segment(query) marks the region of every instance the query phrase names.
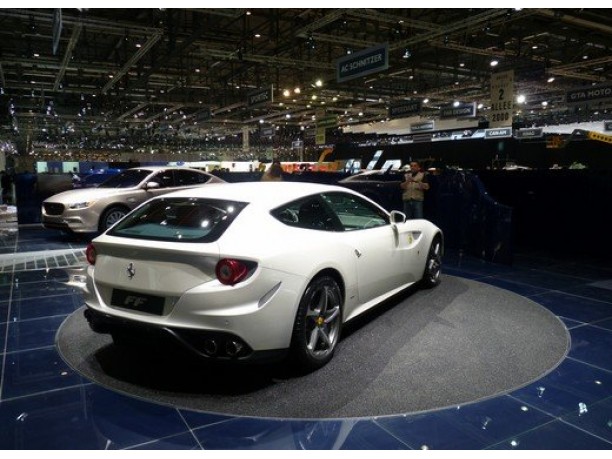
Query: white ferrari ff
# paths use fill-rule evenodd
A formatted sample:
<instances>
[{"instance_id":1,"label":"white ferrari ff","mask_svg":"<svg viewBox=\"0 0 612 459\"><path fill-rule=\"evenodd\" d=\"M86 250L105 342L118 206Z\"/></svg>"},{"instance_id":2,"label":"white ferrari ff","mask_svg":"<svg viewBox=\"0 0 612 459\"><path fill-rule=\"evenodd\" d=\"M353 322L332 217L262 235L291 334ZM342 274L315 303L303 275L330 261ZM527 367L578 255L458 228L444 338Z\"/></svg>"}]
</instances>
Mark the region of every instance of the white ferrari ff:
<instances>
[{"instance_id":1,"label":"white ferrari ff","mask_svg":"<svg viewBox=\"0 0 612 459\"><path fill-rule=\"evenodd\" d=\"M116 343L168 339L205 358L240 361L259 361L289 356L304 369L313 370L326 364L332 357L340 336L343 324L414 283L431 288L440 282L443 235L439 228L427 220L406 220L404 214L396 211L388 212L371 200L347 188L308 183L284 182L247 182L196 188L172 193L146 201L106 232L93 240L86 252L89 264L84 285L87 321L95 332L110 333Z\"/></svg>"}]
</instances>

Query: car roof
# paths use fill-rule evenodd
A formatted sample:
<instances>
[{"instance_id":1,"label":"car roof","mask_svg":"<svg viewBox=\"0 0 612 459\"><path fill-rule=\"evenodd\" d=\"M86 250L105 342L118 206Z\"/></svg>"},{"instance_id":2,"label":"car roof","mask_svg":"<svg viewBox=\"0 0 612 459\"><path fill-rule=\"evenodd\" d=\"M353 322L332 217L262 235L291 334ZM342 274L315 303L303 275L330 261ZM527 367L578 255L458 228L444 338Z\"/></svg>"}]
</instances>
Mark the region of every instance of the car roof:
<instances>
[{"instance_id":1,"label":"car roof","mask_svg":"<svg viewBox=\"0 0 612 459\"><path fill-rule=\"evenodd\" d=\"M392 170L384 171L376 169L378 170L370 170L361 172L357 174L351 175L339 181L341 183L354 181L358 181L364 179L365 177L369 177L374 176L372 177L394 176L403 177L406 171Z\"/></svg>"},{"instance_id":2,"label":"car roof","mask_svg":"<svg viewBox=\"0 0 612 459\"><path fill-rule=\"evenodd\" d=\"M195 171L205 173L207 173L203 171L198 169L181 166L170 166L156 165L152 166L141 166L133 167L125 170L147 170L151 171L168 170L179 170L181 169Z\"/></svg>"},{"instance_id":3,"label":"car roof","mask_svg":"<svg viewBox=\"0 0 612 459\"><path fill-rule=\"evenodd\" d=\"M273 208L287 202L293 201L305 196L323 192L338 191L354 194L358 194L344 187L306 182L239 182L237 183L217 183L208 185L204 187L198 187L174 192L162 195L164 198L173 197L197 197L247 202L269 208Z\"/></svg>"}]
</instances>

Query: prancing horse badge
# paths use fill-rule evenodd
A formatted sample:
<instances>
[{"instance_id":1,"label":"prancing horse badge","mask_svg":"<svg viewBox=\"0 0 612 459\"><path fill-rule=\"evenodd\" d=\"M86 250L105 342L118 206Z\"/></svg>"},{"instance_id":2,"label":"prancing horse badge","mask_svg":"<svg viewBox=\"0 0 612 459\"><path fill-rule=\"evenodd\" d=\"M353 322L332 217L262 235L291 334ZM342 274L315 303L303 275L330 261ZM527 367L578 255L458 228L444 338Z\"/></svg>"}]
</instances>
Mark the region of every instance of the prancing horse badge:
<instances>
[{"instance_id":1,"label":"prancing horse badge","mask_svg":"<svg viewBox=\"0 0 612 459\"><path fill-rule=\"evenodd\" d=\"M131 279L134 277L135 273L135 269L133 263L129 263L126 269L127 274L130 279Z\"/></svg>"}]
</instances>

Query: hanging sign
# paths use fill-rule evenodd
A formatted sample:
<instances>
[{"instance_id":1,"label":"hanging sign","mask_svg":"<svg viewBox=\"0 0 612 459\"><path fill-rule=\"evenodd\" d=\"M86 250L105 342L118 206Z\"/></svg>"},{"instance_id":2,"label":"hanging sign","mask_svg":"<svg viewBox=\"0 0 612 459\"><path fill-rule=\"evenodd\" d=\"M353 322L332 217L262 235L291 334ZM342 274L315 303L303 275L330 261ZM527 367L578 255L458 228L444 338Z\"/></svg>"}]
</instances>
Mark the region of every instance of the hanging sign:
<instances>
[{"instance_id":1,"label":"hanging sign","mask_svg":"<svg viewBox=\"0 0 612 459\"><path fill-rule=\"evenodd\" d=\"M473 103L461 104L455 107L455 106L444 107L440 109L440 118L455 118L476 117L476 102Z\"/></svg>"},{"instance_id":2,"label":"hanging sign","mask_svg":"<svg viewBox=\"0 0 612 459\"><path fill-rule=\"evenodd\" d=\"M330 128L337 127L339 123L339 120L338 115L328 115L326 116L317 116L316 123L317 128Z\"/></svg>"},{"instance_id":3,"label":"hanging sign","mask_svg":"<svg viewBox=\"0 0 612 459\"><path fill-rule=\"evenodd\" d=\"M434 129L434 121L430 121L426 122L416 123L410 125L410 132L413 132L411 133L417 132L430 131Z\"/></svg>"},{"instance_id":4,"label":"hanging sign","mask_svg":"<svg viewBox=\"0 0 612 459\"><path fill-rule=\"evenodd\" d=\"M596 101L600 101L612 98L612 84L608 84L606 85L592 86L592 87L576 89L566 92L566 102L569 104Z\"/></svg>"},{"instance_id":5,"label":"hanging sign","mask_svg":"<svg viewBox=\"0 0 612 459\"><path fill-rule=\"evenodd\" d=\"M502 138L511 137L512 135L512 128L508 127L509 128L502 128L486 129L485 132L485 137L486 139L493 138Z\"/></svg>"},{"instance_id":6,"label":"hanging sign","mask_svg":"<svg viewBox=\"0 0 612 459\"><path fill-rule=\"evenodd\" d=\"M53 55L57 55L58 50L63 26L62 15L61 8L56 8L53 13L52 28L52 47Z\"/></svg>"},{"instance_id":7,"label":"hanging sign","mask_svg":"<svg viewBox=\"0 0 612 459\"><path fill-rule=\"evenodd\" d=\"M255 91L248 94L247 105L250 107L270 102L273 102L273 86L271 85L270 87Z\"/></svg>"},{"instance_id":8,"label":"hanging sign","mask_svg":"<svg viewBox=\"0 0 612 459\"><path fill-rule=\"evenodd\" d=\"M388 69L389 65L388 50L388 44L384 44L375 46L346 56L341 58L336 61L337 73L337 82L342 82L384 70Z\"/></svg>"},{"instance_id":9,"label":"hanging sign","mask_svg":"<svg viewBox=\"0 0 612 459\"><path fill-rule=\"evenodd\" d=\"M514 70L495 73L491 75L491 109L489 113L489 125L491 128L498 127L511 126L512 122L514 93L513 90Z\"/></svg>"},{"instance_id":10,"label":"hanging sign","mask_svg":"<svg viewBox=\"0 0 612 459\"><path fill-rule=\"evenodd\" d=\"M518 139L536 138L540 138L543 137L543 129L541 128L527 128L523 129L519 129L514 136Z\"/></svg>"},{"instance_id":11,"label":"hanging sign","mask_svg":"<svg viewBox=\"0 0 612 459\"><path fill-rule=\"evenodd\" d=\"M402 101L394 103L390 106L388 110L388 114L389 118L398 118L407 117L415 115L419 113L421 109L421 101Z\"/></svg>"}]
</instances>

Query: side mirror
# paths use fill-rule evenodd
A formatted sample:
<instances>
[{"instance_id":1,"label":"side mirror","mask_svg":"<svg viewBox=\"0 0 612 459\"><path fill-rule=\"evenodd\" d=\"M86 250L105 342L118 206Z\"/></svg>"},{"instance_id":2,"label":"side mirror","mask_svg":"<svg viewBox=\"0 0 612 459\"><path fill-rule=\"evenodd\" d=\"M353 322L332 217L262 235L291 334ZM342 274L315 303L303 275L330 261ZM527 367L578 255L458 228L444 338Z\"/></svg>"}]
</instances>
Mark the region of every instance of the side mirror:
<instances>
[{"instance_id":1,"label":"side mirror","mask_svg":"<svg viewBox=\"0 0 612 459\"><path fill-rule=\"evenodd\" d=\"M406 220L406 215L402 212L396 210L392 210L390 214L391 219L391 223L396 224L400 224L405 222Z\"/></svg>"},{"instance_id":2,"label":"side mirror","mask_svg":"<svg viewBox=\"0 0 612 459\"><path fill-rule=\"evenodd\" d=\"M152 189L156 189L160 188L160 184L159 183L154 181L150 181L145 184L145 189L147 190Z\"/></svg>"}]
</instances>

